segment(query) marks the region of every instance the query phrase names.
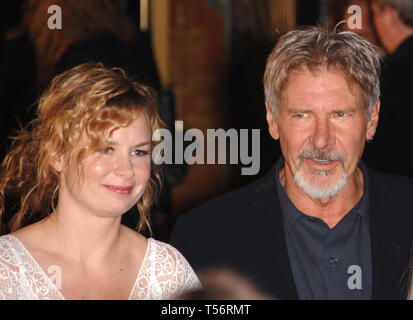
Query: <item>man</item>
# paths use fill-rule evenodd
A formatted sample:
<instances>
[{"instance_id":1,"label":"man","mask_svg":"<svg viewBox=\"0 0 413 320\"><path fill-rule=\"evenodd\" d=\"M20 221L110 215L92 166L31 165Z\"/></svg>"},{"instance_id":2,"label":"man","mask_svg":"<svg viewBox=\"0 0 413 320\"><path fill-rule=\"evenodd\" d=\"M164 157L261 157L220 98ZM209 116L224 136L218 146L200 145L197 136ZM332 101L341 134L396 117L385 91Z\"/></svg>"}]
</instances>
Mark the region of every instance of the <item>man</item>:
<instances>
[{"instance_id":1,"label":"man","mask_svg":"<svg viewBox=\"0 0 413 320\"><path fill-rule=\"evenodd\" d=\"M369 165L377 170L413 177L413 153L410 146L413 140L413 128L411 122L413 115L413 84L412 80L413 68L413 0L372 0L373 22L379 38L387 54L383 62L381 81L381 110L380 121L375 139L366 148L364 158ZM397 159L397 166L394 165L394 159Z\"/></svg>"},{"instance_id":2,"label":"man","mask_svg":"<svg viewBox=\"0 0 413 320\"><path fill-rule=\"evenodd\" d=\"M406 297L404 272L408 270L410 244L413 232L413 217L410 203L413 192L413 183L409 178L379 174L370 170L360 160L366 140L371 140L375 133L379 115L379 81L380 65L377 53L367 40L349 31L337 33L315 28L292 31L281 38L269 57L264 78L266 105L266 116L271 136L280 142L282 156L266 176L247 186L214 199L178 219L170 241L184 254L196 271L219 266L230 267L255 281L265 293L283 299L400 299Z\"/></svg>"}]
</instances>

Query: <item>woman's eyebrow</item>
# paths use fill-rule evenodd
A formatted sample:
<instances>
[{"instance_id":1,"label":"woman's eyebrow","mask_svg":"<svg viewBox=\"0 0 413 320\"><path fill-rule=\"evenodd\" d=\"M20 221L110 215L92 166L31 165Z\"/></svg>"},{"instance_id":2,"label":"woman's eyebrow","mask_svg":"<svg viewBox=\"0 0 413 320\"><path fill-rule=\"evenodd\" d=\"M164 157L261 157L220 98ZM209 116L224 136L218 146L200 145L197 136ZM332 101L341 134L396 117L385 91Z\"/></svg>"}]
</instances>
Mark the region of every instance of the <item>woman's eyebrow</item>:
<instances>
[{"instance_id":1,"label":"woman's eyebrow","mask_svg":"<svg viewBox=\"0 0 413 320\"><path fill-rule=\"evenodd\" d=\"M152 141L144 141L146 142L142 142L138 143L131 148L141 147L147 145L152 145ZM115 141L113 141L113 140L108 143L111 145L119 145L119 142Z\"/></svg>"},{"instance_id":2,"label":"woman's eyebrow","mask_svg":"<svg viewBox=\"0 0 413 320\"><path fill-rule=\"evenodd\" d=\"M139 147L141 147L147 145L152 145L152 141L145 141L147 142L142 142L135 145L134 148Z\"/></svg>"}]
</instances>

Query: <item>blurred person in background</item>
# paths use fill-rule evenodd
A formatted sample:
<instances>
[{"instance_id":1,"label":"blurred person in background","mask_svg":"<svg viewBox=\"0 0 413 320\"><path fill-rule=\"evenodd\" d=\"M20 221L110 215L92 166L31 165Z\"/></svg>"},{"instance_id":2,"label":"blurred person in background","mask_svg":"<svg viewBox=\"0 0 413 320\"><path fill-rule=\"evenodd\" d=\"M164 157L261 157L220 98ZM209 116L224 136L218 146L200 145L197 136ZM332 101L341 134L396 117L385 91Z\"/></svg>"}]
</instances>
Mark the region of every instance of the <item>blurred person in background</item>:
<instances>
[{"instance_id":1,"label":"blurred person in background","mask_svg":"<svg viewBox=\"0 0 413 320\"><path fill-rule=\"evenodd\" d=\"M19 122L26 123L30 121L34 116L34 110L31 106L34 102L36 94L36 65L33 45L29 40L28 33L17 31L20 20L20 8L23 1L17 0L15 1L2 1L0 5L1 10L1 18L4 28L2 40L2 47L0 53L0 155L0 159L2 159L9 145L7 137L19 126Z\"/></svg>"},{"instance_id":2,"label":"blurred person in background","mask_svg":"<svg viewBox=\"0 0 413 320\"><path fill-rule=\"evenodd\" d=\"M17 118L25 124L35 117L35 107L32 106L55 74L87 61L102 61L105 65L122 67L133 75L139 69L142 75L147 74L146 78L153 78L148 84L157 87L159 83L153 60L148 62L148 55L144 54L145 48L141 48L142 55L135 57L136 51L131 50L133 45L138 43L136 28L128 16L121 10L120 1L110 0L92 0L88 1L68 0L28 0L17 2L21 11L21 19L10 26L6 32L0 72L1 78L2 117L5 122L13 122ZM71 46L96 37L103 37L98 48L99 56L84 54L77 59L71 57ZM49 29L48 21L52 14L48 12L48 8L53 5L57 5L61 8L62 18L62 29ZM62 58L73 63L61 62ZM58 63L64 64L59 71ZM16 125L7 132L10 134ZM9 10L16 11L16 6ZM67 59L63 57L66 52ZM151 50L146 47L146 52Z\"/></svg>"},{"instance_id":3,"label":"blurred person in background","mask_svg":"<svg viewBox=\"0 0 413 320\"><path fill-rule=\"evenodd\" d=\"M382 46L387 54L382 63L381 86L381 99L380 121L375 138L367 145L364 157L365 161L372 167L380 171L399 174L413 177L413 153L411 149L413 138L413 127L411 121L413 117L413 83L412 79L413 71L413 0L371 0L374 25Z\"/></svg>"},{"instance_id":4,"label":"blurred person in background","mask_svg":"<svg viewBox=\"0 0 413 320\"><path fill-rule=\"evenodd\" d=\"M34 48L37 72L36 79L37 92L41 93L54 75L61 72L60 68L69 68L94 59L98 60L109 67L121 67L131 73L141 77L140 81L144 81L153 86L160 86L155 63L153 59L150 44L145 42L133 21L123 10L119 0L91 0L87 1L71 0L26 0L22 6L22 17L20 23L10 32L9 39L15 35L26 33ZM48 22L53 13L48 13L48 8L53 5L61 7L62 29L50 29Z\"/></svg>"},{"instance_id":5,"label":"blurred person in background","mask_svg":"<svg viewBox=\"0 0 413 320\"><path fill-rule=\"evenodd\" d=\"M176 298L179 300L269 300L274 298L262 293L251 280L229 269L221 268L212 268L199 274L199 280L203 283L202 288L188 292Z\"/></svg>"}]
</instances>

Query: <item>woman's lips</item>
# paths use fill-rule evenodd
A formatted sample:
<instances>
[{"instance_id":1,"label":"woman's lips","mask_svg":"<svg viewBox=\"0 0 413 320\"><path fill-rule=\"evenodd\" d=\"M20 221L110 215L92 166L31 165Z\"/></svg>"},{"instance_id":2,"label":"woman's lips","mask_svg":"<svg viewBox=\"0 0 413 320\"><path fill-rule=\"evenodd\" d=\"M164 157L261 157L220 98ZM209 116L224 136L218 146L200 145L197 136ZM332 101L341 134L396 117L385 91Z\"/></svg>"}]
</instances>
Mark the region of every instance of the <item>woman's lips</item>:
<instances>
[{"instance_id":1,"label":"woman's lips","mask_svg":"<svg viewBox=\"0 0 413 320\"><path fill-rule=\"evenodd\" d=\"M133 188L134 187L121 187L117 186L105 185L105 187L111 191L121 195L129 195L131 192Z\"/></svg>"}]
</instances>

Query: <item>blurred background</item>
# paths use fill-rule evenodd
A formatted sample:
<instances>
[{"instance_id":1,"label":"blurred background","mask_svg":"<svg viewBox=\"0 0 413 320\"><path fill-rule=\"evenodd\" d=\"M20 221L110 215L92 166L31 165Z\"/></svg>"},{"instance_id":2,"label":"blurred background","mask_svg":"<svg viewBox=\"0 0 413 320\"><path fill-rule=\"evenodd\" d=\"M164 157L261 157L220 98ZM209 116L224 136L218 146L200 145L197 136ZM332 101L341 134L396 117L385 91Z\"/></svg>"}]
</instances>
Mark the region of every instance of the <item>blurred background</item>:
<instances>
[{"instance_id":1,"label":"blurred background","mask_svg":"<svg viewBox=\"0 0 413 320\"><path fill-rule=\"evenodd\" d=\"M348 18L347 9L351 4L361 5L363 16L363 30L354 30L379 45L371 24L370 11L366 0L120 0L2 0L1 4L0 35L1 62L0 66L1 156L7 148L7 137L20 120L23 124L32 118L38 97L54 75L68 68L89 60L101 61L108 66L120 66L156 88L159 92L163 117L172 129L174 120L182 120L186 129L197 128L203 131L216 128L261 129L260 172L253 176L241 176L241 168L245 165L207 165L173 166L166 168L167 188L164 205L165 213L163 220L159 220L158 237L165 240L176 217L216 195L240 187L265 174L280 155L278 142L273 141L267 131L262 80L267 56L280 35L301 25L319 25L333 28L338 22ZM53 4L62 8L62 29L48 29L47 22L51 15L47 10Z\"/></svg>"}]
</instances>

